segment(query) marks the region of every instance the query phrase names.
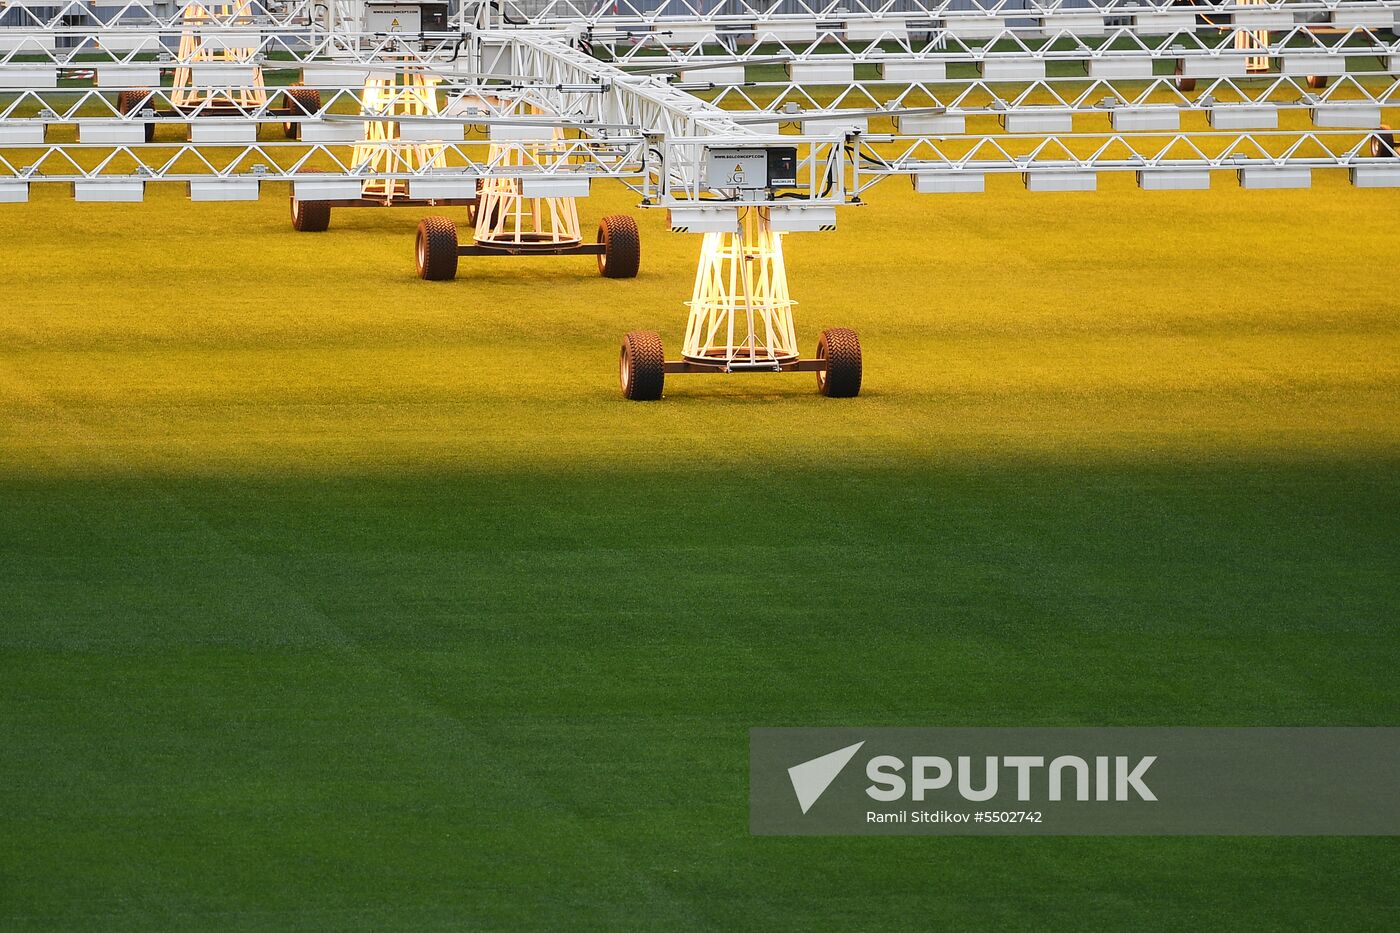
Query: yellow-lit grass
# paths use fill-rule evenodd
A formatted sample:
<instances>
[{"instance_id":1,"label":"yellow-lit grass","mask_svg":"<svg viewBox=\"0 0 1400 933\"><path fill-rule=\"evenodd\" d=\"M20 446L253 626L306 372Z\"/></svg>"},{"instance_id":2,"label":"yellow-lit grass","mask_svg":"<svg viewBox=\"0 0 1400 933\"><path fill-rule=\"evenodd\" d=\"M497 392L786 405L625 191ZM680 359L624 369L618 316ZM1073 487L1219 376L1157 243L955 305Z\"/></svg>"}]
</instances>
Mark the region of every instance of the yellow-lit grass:
<instances>
[{"instance_id":1,"label":"yellow-lit grass","mask_svg":"<svg viewBox=\"0 0 1400 933\"><path fill-rule=\"evenodd\" d=\"M1400 295L1395 288L1400 192L1353 190L1340 173L1319 173L1309 192L1243 192L1222 172L1210 193L1142 193L1128 176L1105 177L1097 194L1030 194L1013 177L993 179L985 196L915 196L905 181L889 181L871 194L869 206L842 211L838 233L790 236L788 258L801 342L811 348L821 327L845 325L861 332L868 366L864 392L855 402L819 399L810 376L672 377L660 405L625 404L615 392L616 346L627 328L656 329L677 352L699 239L667 233L662 212L642 210L643 274L633 282L600 279L590 259L463 259L458 282L432 285L415 278L411 254L418 209L336 211L328 234L294 234L287 221L285 187L269 185L257 204L195 205L175 186L152 185L142 205L79 205L63 190L35 187L31 203L0 209L6 253L0 283L8 299L0 323L0 443L10 472L319 470L578 462L851 462L978 455L1124 456L1394 452L1400 429ZM601 183L583 209L586 226L604 213L634 210L636 196Z\"/></svg>"}]
</instances>

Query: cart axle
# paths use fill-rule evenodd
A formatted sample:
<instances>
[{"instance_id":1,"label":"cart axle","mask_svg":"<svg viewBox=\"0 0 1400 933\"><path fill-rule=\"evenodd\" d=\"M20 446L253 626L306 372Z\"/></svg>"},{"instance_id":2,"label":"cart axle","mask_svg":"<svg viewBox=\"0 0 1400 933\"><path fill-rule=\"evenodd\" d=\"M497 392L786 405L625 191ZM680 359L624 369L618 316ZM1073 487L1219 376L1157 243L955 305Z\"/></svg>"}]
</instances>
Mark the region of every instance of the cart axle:
<instances>
[{"instance_id":1,"label":"cart axle","mask_svg":"<svg viewBox=\"0 0 1400 933\"><path fill-rule=\"evenodd\" d=\"M558 245L543 243L528 243L508 245L478 244L457 246L457 256L517 256L540 255L554 256L567 255L584 255L603 256L608 253L605 244L580 244Z\"/></svg>"},{"instance_id":2,"label":"cart axle","mask_svg":"<svg viewBox=\"0 0 1400 933\"><path fill-rule=\"evenodd\" d=\"M666 360L663 365L663 372L668 373L719 373L723 374L749 372L825 372L830 367L827 359L814 358L783 361L749 361L743 360L704 362L686 359Z\"/></svg>"}]
</instances>

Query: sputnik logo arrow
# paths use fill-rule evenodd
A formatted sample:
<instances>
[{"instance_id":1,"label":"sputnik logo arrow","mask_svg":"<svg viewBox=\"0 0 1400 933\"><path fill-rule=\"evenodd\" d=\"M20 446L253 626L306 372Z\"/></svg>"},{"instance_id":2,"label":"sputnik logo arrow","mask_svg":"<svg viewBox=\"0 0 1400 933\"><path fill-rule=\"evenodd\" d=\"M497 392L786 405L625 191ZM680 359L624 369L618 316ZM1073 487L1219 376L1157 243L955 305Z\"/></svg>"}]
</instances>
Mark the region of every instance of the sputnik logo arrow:
<instances>
[{"instance_id":1,"label":"sputnik logo arrow","mask_svg":"<svg viewBox=\"0 0 1400 933\"><path fill-rule=\"evenodd\" d=\"M807 813L863 745L863 741L796 765L787 770L803 814Z\"/></svg>"}]
</instances>

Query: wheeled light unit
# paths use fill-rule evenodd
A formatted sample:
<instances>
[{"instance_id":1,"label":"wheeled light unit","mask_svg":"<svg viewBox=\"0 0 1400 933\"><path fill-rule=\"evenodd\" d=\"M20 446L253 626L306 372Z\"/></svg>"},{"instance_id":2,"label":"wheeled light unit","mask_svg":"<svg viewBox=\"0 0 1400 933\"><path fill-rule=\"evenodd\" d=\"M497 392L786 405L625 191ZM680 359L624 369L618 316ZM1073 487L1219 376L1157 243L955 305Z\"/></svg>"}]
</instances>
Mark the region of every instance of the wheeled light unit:
<instances>
[{"instance_id":1,"label":"wheeled light unit","mask_svg":"<svg viewBox=\"0 0 1400 933\"><path fill-rule=\"evenodd\" d=\"M121 115L186 117L194 113L200 117L245 116L248 110L266 106L270 102L261 67L255 62L257 48L239 45L237 36L208 28L253 21L254 6L249 0L230 4L189 4L183 8L183 23L178 52L179 66L175 69L169 109L162 107L149 88L132 88L118 92L117 110ZM295 86L280 91L281 101L268 108L271 112L291 118L316 115L322 107L318 89ZM288 139L296 139L298 123L290 119L282 125ZM157 123L147 122L143 131L146 142L154 142Z\"/></svg>"},{"instance_id":2,"label":"wheeled light unit","mask_svg":"<svg viewBox=\"0 0 1400 933\"><path fill-rule=\"evenodd\" d=\"M584 242L576 200L589 194L589 178L558 174L531 175L533 169L559 163L563 130L540 123L515 125L493 123L489 163L495 173L484 178L479 199L468 212L474 235L471 244L460 244L455 221L445 216L429 216L419 223L415 248L416 268L421 279L432 281L450 280L456 277L459 256L554 256L595 255L600 275L609 278L634 278L640 267L640 232L634 219L624 214L602 217L594 244Z\"/></svg>"},{"instance_id":3,"label":"wheeled light unit","mask_svg":"<svg viewBox=\"0 0 1400 933\"><path fill-rule=\"evenodd\" d=\"M440 112L437 89L441 79L418 68L405 67L401 70L376 72L369 75L360 94L362 111L375 118L363 121L363 139L352 147L351 163L357 170L369 173L414 173L430 167L441 168L444 161L442 143L405 141L402 121L434 116ZM442 177L415 181L368 178L363 181L306 182L293 184L290 205L292 227L299 232L323 232L330 228L332 208L476 205L476 184L473 178Z\"/></svg>"},{"instance_id":4,"label":"wheeled light unit","mask_svg":"<svg viewBox=\"0 0 1400 933\"><path fill-rule=\"evenodd\" d=\"M863 373L862 352L857 332L846 328L831 328L821 332L813 358L799 356L782 247L782 232L774 229L773 208L754 206L729 212L730 229L717 229L723 215L718 211L707 221L715 226L705 233L680 359L666 360L660 335L652 331L631 331L623 338L619 363L621 395L633 401L652 401L662 398L666 373L717 374L815 372L818 392L829 397L850 398L859 394Z\"/></svg>"}]
</instances>

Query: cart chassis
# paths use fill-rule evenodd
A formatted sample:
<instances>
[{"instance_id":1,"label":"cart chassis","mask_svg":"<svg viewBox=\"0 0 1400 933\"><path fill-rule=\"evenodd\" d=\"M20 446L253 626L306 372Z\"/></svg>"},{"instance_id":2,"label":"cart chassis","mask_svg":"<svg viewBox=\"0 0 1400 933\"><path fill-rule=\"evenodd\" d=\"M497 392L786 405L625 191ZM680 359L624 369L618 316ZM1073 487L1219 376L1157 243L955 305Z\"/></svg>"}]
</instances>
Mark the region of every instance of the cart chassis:
<instances>
[{"instance_id":1,"label":"cart chassis","mask_svg":"<svg viewBox=\"0 0 1400 933\"><path fill-rule=\"evenodd\" d=\"M578 243L574 244L524 243L504 245L473 243L458 246L457 252L459 256L515 256L606 255L606 245L601 243Z\"/></svg>"},{"instance_id":2,"label":"cart chassis","mask_svg":"<svg viewBox=\"0 0 1400 933\"><path fill-rule=\"evenodd\" d=\"M327 200L323 202L334 208L378 208L411 207L474 206L478 201L474 198L443 198L433 199L397 197L389 198L371 196L354 199L343 199Z\"/></svg>"},{"instance_id":3,"label":"cart chassis","mask_svg":"<svg viewBox=\"0 0 1400 933\"><path fill-rule=\"evenodd\" d=\"M750 361L742 360L704 362L687 359L665 360L663 367L664 373L701 373L724 374L755 372L823 372L828 370L828 359L800 359L784 361Z\"/></svg>"}]
</instances>

